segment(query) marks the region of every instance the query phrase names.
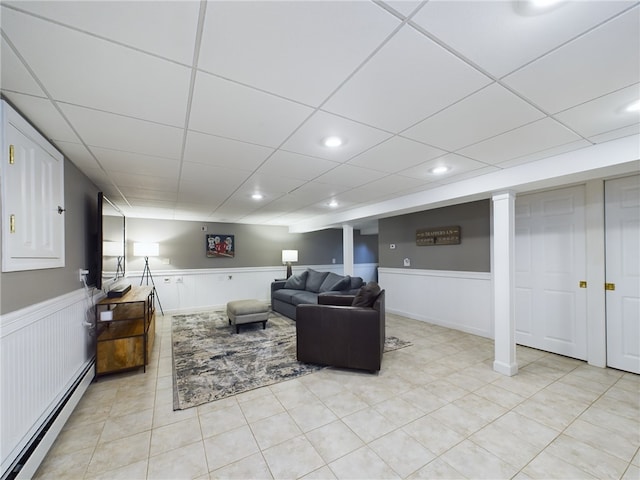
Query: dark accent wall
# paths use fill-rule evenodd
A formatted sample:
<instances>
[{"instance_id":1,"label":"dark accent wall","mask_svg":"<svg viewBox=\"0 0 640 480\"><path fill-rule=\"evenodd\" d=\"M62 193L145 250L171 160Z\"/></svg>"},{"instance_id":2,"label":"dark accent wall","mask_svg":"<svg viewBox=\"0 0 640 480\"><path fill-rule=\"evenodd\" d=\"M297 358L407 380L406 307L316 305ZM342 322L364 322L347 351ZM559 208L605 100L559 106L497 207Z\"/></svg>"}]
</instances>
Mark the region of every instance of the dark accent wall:
<instances>
[{"instance_id":1,"label":"dark accent wall","mask_svg":"<svg viewBox=\"0 0 640 480\"><path fill-rule=\"evenodd\" d=\"M356 229L354 232L354 264L371 263L378 263L378 235L361 235Z\"/></svg>"},{"instance_id":2,"label":"dark accent wall","mask_svg":"<svg viewBox=\"0 0 640 480\"><path fill-rule=\"evenodd\" d=\"M79 280L79 269L90 269L90 276L96 269L96 261L97 191L96 186L70 162L65 159L64 170L65 206L65 267L48 269L0 273L2 288L0 292L0 314L5 314L82 288L82 284Z\"/></svg>"},{"instance_id":3,"label":"dark accent wall","mask_svg":"<svg viewBox=\"0 0 640 480\"><path fill-rule=\"evenodd\" d=\"M483 200L378 220L379 221L379 267L486 272L490 272L490 200ZM454 245L416 246L416 229L459 225L461 229L461 244ZM402 261L409 257L411 266L405 268ZM395 244L395 249L390 249L390 244Z\"/></svg>"},{"instance_id":4,"label":"dark accent wall","mask_svg":"<svg viewBox=\"0 0 640 480\"><path fill-rule=\"evenodd\" d=\"M127 217L127 271L142 271L144 266L143 259L133 257L133 242L158 242L160 246L160 257L149 259L152 270L191 269L258 267L281 265L281 253L283 249L299 250L299 265L324 265L343 262L342 241L342 229L330 229L306 233L289 233L288 227L189 221L143 219ZM207 258L206 253L206 234L235 235L235 258ZM355 263L377 263L377 244L374 236L362 236L355 234L354 239L354 250L359 253L355 259ZM202 231L202 227L206 227L206 231Z\"/></svg>"}]
</instances>

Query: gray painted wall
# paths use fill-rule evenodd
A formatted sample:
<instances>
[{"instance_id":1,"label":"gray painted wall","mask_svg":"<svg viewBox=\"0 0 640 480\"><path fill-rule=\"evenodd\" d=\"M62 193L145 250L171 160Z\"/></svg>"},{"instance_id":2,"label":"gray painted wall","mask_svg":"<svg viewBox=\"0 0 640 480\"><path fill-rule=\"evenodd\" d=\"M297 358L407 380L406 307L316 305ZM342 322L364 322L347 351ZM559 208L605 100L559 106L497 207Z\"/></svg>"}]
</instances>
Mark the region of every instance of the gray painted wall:
<instances>
[{"instance_id":1,"label":"gray painted wall","mask_svg":"<svg viewBox=\"0 0 640 480\"><path fill-rule=\"evenodd\" d=\"M79 269L85 268L95 272L96 268L95 248L96 242L96 225L97 189L95 185L70 162L65 159L64 171L65 205L65 267L49 269L15 272L0 273L2 289L0 291L0 314L5 314L82 288L82 284L79 280Z\"/></svg>"},{"instance_id":2,"label":"gray painted wall","mask_svg":"<svg viewBox=\"0 0 640 480\"><path fill-rule=\"evenodd\" d=\"M281 265L281 250L286 249L298 249L300 265L323 265L343 262L341 228L300 234L289 233L286 227L127 218L127 271L143 271L143 259L133 257L133 241L155 241L160 243L160 258L149 259L152 270L195 269L271 266ZM69 161L65 159L65 246L66 266L62 268L0 273L0 314L5 314L83 288L78 278L79 269L90 269L89 284L93 284L97 267L96 251L97 217L97 187ZM205 233L235 234L236 254L234 259L218 258L207 258L205 254ZM361 235L354 233L354 263L377 263L378 248L376 235ZM207 232L200 231L202 226L207 226Z\"/></svg>"},{"instance_id":3,"label":"gray painted wall","mask_svg":"<svg viewBox=\"0 0 640 480\"><path fill-rule=\"evenodd\" d=\"M149 259L151 271L158 270L257 267L281 265L281 253L283 249L293 249L299 252L299 265L323 265L343 262L342 229L331 229L307 233L289 233L287 227L171 220L160 220L133 218L128 217L127 222L127 272L141 271L144 267L143 258L133 257L133 242L158 242L160 246L160 257ZM235 258L206 258L206 234L235 235ZM354 235L354 249L363 253L355 259L356 263L377 263L377 239ZM203 226L207 228L206 232L201 231Z\"/></svg>"},{"instance_id":4,"label":"gray painted wall","mask_svg":"<svg viewBox=\"0 0 640 480\"><path fill-rule=\"evenodd\" d=\"M490 200L473 202L383 219L379 220L379 267L486 272L490 272ZM459 225L461 229L461 244L454 245L416 246L416 229ZM403 258L410 258L411 267L403 267ZM390 244L396 244L395 250L390 249Z\"/></svg>"}]
</instances>

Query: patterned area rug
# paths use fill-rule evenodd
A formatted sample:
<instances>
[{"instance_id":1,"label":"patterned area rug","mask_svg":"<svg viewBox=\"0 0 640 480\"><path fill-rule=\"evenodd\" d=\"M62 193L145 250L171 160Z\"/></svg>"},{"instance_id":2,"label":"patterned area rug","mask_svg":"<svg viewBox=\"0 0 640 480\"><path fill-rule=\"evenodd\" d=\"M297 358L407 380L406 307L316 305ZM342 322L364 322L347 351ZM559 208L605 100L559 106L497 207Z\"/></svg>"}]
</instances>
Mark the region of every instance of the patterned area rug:
<instances>
[{"instance_id":1,"label":"patterned area rug","mask_svg":"<svg viewBox=\"0 0 640 480\"><path fill-rule=\"evenodd\" d=\"M177 315L172 316L173 367L174 410L186 409L232 395L318 371L324 367L296 361L296 337L295 322L277 314L270 314L265 331L260 323L242 326L239 334L230 326L225 312L216 311L193 314ZM385 352L408 346L412 343L388 336L385 342Z\"/></svg>"}]
</instances>

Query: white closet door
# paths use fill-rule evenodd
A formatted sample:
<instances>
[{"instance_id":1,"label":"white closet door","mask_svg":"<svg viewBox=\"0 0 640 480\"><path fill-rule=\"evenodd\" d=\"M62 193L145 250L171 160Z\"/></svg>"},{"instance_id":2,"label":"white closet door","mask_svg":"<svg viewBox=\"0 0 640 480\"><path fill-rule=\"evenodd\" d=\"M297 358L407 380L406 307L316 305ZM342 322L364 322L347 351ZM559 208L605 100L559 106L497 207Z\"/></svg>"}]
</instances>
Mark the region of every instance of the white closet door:
<instances>
[{"instance_id":1,"label":"white closet door","mask_svg":"<svg viewBox=\"0 0 640 480\"><path fill-rule=\"evenodd\" d=\"M606 290L607 340L607 362L608 366L635 373L640 373L640 198L640 175L605 182L606 278L606 282L615 290Z\"/></svg>"},{"instance_id":2,"label":"white closet door","mask_svg":"<svg viewBox=\"0 0 640 480\"><path fill-rule=\"evenodd\" d=\"M515 300L516 343L580 359L587 359L586 289L580 287L580 281L586 279L586 238L585 231L584 186L579 186L516 197L515 240L516 273Z\"/></svg>"}]
</instances>

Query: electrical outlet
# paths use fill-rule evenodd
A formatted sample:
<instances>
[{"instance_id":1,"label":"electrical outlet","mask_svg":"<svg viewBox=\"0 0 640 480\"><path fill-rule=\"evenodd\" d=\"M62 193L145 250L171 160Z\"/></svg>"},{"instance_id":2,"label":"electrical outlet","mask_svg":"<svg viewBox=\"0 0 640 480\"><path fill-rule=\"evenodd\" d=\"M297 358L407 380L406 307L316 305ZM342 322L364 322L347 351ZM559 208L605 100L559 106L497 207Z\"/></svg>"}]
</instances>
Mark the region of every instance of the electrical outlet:
<instances>
[{"instance_id":1,"label":"electrical outlet","mask_svg":"<svg viewBox=\"0 0 640 480\"><path fill-rule=\"evenodd\" d=\"M336 259L334 258L332 258L332 264L335 264L336 263Z\"/></svg>"},{"instance_id":2,"label":"electrical outlet","mask_svg":"<svg viewBox=\"0 0 640 480\"><path fill-rule=\"evenodd\" d=\"M410 259L408 258L404 258L403 262L405 267L409 267L410 265Z\"/></svg>"},{"instance_id":3,"label":"electrical outlet","mask_svg":"<svg viewBox=\"0 0 640 480\"><path fill-rule=\"evenodd\" d=\"M89 274L89 270L85 269L79 269L79 281L82 282L86 276L87 275Z\"/></svg>"}]
</instances>

